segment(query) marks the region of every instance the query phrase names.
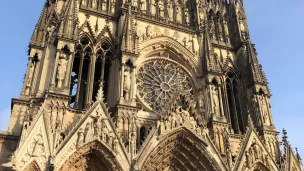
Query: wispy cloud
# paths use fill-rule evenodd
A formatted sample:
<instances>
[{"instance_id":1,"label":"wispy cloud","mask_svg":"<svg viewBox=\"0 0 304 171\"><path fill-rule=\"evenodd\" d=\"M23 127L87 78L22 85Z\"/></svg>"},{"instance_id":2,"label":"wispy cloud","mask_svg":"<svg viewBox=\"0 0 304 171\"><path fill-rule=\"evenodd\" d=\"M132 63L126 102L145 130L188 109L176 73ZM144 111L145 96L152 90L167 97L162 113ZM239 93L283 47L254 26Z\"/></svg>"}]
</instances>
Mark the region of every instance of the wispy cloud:
<instances>
[{"instance_id":1,"label":"wispy cloud","mask_svg":"<svg viewBox=\"0 0 304 171\"><path fill-rule=\"evenodd\" d=\"M6 131L8 127L9 122L11 113L11 109L9 106L8 108L0 109L0 130Z\"/></svg>"}]
</instances>

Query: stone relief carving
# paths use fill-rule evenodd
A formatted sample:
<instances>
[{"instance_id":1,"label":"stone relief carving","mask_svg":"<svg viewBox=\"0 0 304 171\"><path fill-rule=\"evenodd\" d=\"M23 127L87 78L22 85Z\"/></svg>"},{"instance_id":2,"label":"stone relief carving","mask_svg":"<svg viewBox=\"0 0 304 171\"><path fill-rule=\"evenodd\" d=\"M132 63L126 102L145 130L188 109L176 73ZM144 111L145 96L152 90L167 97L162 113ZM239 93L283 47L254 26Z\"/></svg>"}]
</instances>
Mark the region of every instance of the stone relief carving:
<instances>
[{"instance_id":1,"label":"stone relief carving","mask_svg":"<svg viewBox=\"0 0 304 171\"><path fill-rule=\"evenodd\" d=\"M47 162L46 152L45 151L45 147L41 130L40 130L38 134L35 136L33 138L29 144L28 149L27 147L26 153L21 156L14 156L16 159L16 157L19 158L19 162L18 163L17 168L21 169L22 168L33 158L42 165L45 166Z\"/></svg>"}]
</instances>

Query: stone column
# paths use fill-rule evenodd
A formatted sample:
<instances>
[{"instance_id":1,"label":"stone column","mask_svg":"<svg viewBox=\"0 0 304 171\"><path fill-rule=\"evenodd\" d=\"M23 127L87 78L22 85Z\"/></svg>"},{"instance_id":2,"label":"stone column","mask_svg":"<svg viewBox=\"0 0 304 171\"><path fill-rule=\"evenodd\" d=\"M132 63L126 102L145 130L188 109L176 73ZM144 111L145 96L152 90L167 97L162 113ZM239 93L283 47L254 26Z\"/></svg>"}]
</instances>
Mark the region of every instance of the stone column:
<instances>
[{"instance_id":1,"label":"stone column","mask_svg":"<svg viewBox=\"0 0 304 171\"><path fill-rule=\"evenodd\" d=\"M74 60L73 55L74 54L70 53L68 59L69 59L67 71L65 80L64 87L65 87L69 90L71 79L72 70L73 66L73 58Z\"/></svg>"},{"instance_id":2,"label":"stone column","mask_svg":"<svg viewBox=\"0 0 304 171\"><path fill-rule=\"evenodd\" d=\"M131 100L132 98L132 103L136 103L136 95L137 91L136 78L136 66L133 67L132 76L132 88L131 86L132 92L132 97Z\"/></svg>"},{"instance_id":3,"label":"stone column","mask_svg":"<svg viewBox=\"0 0 304 171\"><path fill-rule=\"evenodd\" d=\"M56 57L54 65L52 79L52 84L51 82L52 87L56 87L56 79L57 73L58 63L60 55L60 52L58 51L57 50Z\"/></svg>"},{"instance_id":4,"label":"stone column","mask_svg":"<svg viewBox=\"0 0 304 171\"><path fill-rule=\"evenodd\" d=\"M222 85L219 85L218 87L219 97L219 101L220 105L219 103L220 107L220 116L222 117L226 116L224 114L223 104L222 89Z\"/></svg>"},{"instance_id":5,"label":"stone column","mask_svg":"<svg viewBox=\"0 0 304 171\"><path fill-rule=\"evenodd\" d=\"M124 76L125 64L124 62L121 66L121 80L120 95L120 101L123 100L124 100Z\"/></svg>"}]
</instances>

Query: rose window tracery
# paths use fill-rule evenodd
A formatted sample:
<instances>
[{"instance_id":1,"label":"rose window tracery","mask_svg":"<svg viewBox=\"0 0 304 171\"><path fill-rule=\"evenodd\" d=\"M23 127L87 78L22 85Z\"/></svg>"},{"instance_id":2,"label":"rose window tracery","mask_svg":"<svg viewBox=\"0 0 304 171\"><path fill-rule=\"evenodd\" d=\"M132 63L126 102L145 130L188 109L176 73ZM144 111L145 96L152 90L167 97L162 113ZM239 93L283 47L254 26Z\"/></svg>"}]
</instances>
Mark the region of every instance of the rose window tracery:
<instances>
[{"instance_id":1,"label":"rose window tracery","mask_svg":"<svg viewBox=\"0 0 304 171\"><path fill-rule=\"evenodd\" d=\"M169 59L159 58L151 58L144 62L139 68L137 72L137 88L139 97L142 102L151 110L160 111L164 107L165 107L167 103L173 100L178 93L186 94L192 97L192 83L191 78L186 69L179 64L174 61Z\"/></svg>"}]
</instances>

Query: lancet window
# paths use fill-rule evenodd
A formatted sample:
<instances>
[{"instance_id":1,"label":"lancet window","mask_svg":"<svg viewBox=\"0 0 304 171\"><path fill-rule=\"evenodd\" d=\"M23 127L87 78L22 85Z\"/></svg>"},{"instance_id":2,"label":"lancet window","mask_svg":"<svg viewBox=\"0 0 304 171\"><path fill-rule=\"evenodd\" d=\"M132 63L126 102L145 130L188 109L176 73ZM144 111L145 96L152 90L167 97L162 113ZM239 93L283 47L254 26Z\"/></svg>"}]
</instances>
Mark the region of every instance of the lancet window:
<instances>
[{"instance_id":1,"label":"lancet window","mask_svg":"<svg viewBox=\"0 0 304 171\"><path fill-rule=\"evenodd\" d=\"M221 13L218 12L215 16L215 13L211 10L210 10L208 18L209 30L209 38L215 40L221 41L225 41L227 42L227 40L226 40L228 35L224 35L227 34L228 34L228 28L227 23L225 26L224 24L224 20Z\"/></svg>"},{"instance_id":2,"label":"lancet window","mask_svg":"<svg viewBox=\"0 0 304 171\"><path fill-rule=\"evenodd\" d=\"M232 72L229 72L226 80L227 100L228 102L229 116L232 128L234 131L234 133L243 133L244 131L243 118L242 114L241 99L240 89L237 78L236 77Z\"/></svg>"},{"instance_id":3,"label":"lancet window","mask_svg":"<svg viewBox=\"0 0 304 171\"><path fill-rule=\"evenodd\" d=\"M111 58L108 56L112 56L112 52L110 50L110 44L104 44L100 45L97 49L97 54L93 53L93 48L88 38L84 37L85 38L81 38L76 48L75 55L73 59L73 64L71 76L70 91L71 98L70 105L72 107L79 109L86 107L86 105L91 103L91 102L96 100L96 96L98 92L100 86L103 86L103 91L107 93L109 75L110 73L110 66L111 66L110 62ZM106 99L106 94L104 94L104 95Z\"/></svg>"}]
</instances>

